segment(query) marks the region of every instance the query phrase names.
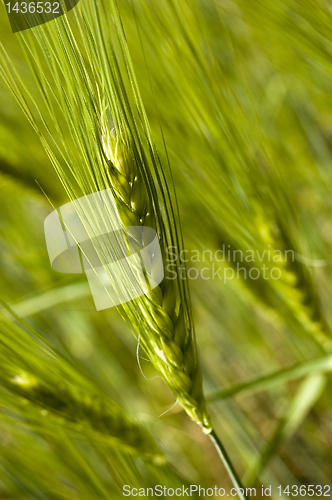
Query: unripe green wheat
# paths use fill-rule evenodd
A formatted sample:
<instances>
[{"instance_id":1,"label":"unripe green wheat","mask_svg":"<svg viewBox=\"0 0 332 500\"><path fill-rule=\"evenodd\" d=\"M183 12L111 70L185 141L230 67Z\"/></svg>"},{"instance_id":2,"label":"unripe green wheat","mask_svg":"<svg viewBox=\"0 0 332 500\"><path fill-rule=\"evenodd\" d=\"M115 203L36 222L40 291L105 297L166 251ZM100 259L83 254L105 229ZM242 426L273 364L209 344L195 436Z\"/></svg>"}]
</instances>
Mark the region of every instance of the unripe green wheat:
<instances>
[{"instance_id":1,"label":"unripe green wheat","mask_svg":"<svg viewBox=\"0 0 332 500\"><path fill-rule=\"evenodd\" d=\"M51 33L41 27L23 32L22 39L27 48L26 54L51 117L50 127L54 125L60 137L58 146L67 164L67 168L58 160L46 137L36 124L23 96L18 89L17 81L6 64L5 55L2 72L11 89L17 89L16 96L29 119L42 139L43 144L71 200L78 199L80 193L87 194L106 189L112 189L118 214L124 229L128 226L146 226L156 230L165 266L168 247L172 246L177 256L182 249L181 232L159 159L152 138L144 107L141 101L116 4L111 0L108 5L112 13L112 24L102 5L89 2L86 7L77 6L77 26L71 27L66 18L55 19L56 33ZM177 261L177 279L171 281L167 268L161 285L150 288L147 283L154 283L154 271L156 263L151 256L150 268L145 270L149 280L142 284L144 295L122 305L121 311L135 330L140 343L155 367L189 416L208 433L213 429L205 405L202 388L202 377L198 359L190 302L187 286L179 275L181 270ZM116 31L126 69L120 67L123 62L114 49L110 33ZM97 237L94 242L98 255L108 253L107 244ZM86 53L82 54L78 48L73 29L77 31L78 26ZM109 110L115 129L110 132L106 114ZM143 230L138 245L143 248L145 235ZM130 103L135 98L138 117ZM104 216L96 212L93 216L96 222ZM129 87L124 80L124 72L130 80ZM66 133L62 132L64 119L67 125ZM108 51L105 47L110 47L112 59ZM72 142L77 150L73 154ZM107 268L106 258L101 260ZM105 62L100 66L100 58ZM146 137L143 143L142 134Z\"/></svg>"},{"instance_id":2,"label":"unripe green wheat","mask_svg":"<svg viewBox=\"0 0 332 500\"><path fill-rule=\"evenodd\" d=\"M201 425L205 432L211 432L211 422L206 410L202 390L202 379L197 356L197 351L193 332L188 321L186 306L180 295L177 281L171 279L165 267L165 278L161 284L152 289L148 289L142 299L135 301L137 317L133 322L140 339L141 344L151 360L154 366L164 379L178 401L192 419ZM154 229L158 226L162 253L165 259L167 241L164 228L164 220L156 214L145 183L142 174L144 167L136 162L130 150L121 139L117 139L113 130L103 141L106 156L111 161L107 172L110 184L117 196L117 207L124 225L148 226ZM151 263L151 270L147 273L150 283L154 281L154 264L152 256ZM132 317L132 307L123 306L128 315ZM144 246L144 241L140 241L140 245Z\"/></svg>"}]
</instances>

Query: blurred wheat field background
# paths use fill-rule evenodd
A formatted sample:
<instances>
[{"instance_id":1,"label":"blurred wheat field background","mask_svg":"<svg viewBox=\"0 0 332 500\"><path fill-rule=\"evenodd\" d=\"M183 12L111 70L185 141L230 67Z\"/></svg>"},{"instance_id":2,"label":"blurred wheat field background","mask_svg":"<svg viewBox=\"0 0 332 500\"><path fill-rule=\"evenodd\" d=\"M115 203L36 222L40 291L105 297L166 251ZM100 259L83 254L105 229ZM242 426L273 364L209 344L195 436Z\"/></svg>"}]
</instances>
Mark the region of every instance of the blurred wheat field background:
<instances>
[{"instance_id":1,"label":"blurred wheat field background","mask_svg":"<svg viewBox=\"0 0 332 500\"><path fill-rule=\"evenodd\" d=\"M332 8L328 1L154 0L118 0L118 6L138 84L174 204L178 203L185 247L191 299L206 399L214 425L246 487L257 487L257 497L261 497L261 485L272 486L272 498L279 498L277 485L331 485L332 470L331 377L332 363L331 304L332 207L331 203L332 127ZM1 223L0 424L0 497L6 499L74 499L121 498L123 484L145 488L160 484L172 488L186 484L225 488L228 493L232 485L211 443L182 410L143 352L137 361L137 342L115 308L96 312L85 275L61 274L52 270L45 245L44 220L53 209L67 203L69 199L38 137L2 79L0 89L0 187ZM33 100L46 116L47 110L31 71L18 34L1 34L1 42L9 57L9 69L14 68L31 94L27 99L40 125ZM278 279L266 279L249 272L264 265L278 269ZM269 262L269 253L277 250L295 257ZM93 0L82 0L75 9L89 10ZM242 257L254 253L255 261ZM43 27L51 31L53 21Z\"/></svg>"}]
</instances>

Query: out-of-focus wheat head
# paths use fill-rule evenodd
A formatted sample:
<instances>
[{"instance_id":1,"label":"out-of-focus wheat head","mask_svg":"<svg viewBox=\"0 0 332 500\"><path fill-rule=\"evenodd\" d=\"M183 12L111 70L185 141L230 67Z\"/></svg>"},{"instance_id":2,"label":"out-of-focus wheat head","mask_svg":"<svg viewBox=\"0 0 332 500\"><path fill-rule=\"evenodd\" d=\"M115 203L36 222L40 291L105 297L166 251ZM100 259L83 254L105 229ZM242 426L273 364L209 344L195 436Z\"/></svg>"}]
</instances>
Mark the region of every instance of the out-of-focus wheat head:
<instances>
[{"instance_id":1,"label":"out-of-focus wheat head","mask_svg":"<svg viewBox=\"0 0 332 500\"><path fill-rule=\"evenodd\" d=\"M120 449L131 454L139 455L158 464L164 464L165 462L146 429L134 420L118 405L107 395L100 391L84 376L76 373L70 363L51 347L31 328L18 323L5 309L6 316L0 313L0 341L1 349L0 358L1 362L0 375L2 390L2 400L7 402L18 414L26 414L29 418L30 425L36 423L42 428L44 420L51 420L56 425L60 423L73 432L85 435L93 435L94 439L115 445Z\"/></svg>"}]
</instances>

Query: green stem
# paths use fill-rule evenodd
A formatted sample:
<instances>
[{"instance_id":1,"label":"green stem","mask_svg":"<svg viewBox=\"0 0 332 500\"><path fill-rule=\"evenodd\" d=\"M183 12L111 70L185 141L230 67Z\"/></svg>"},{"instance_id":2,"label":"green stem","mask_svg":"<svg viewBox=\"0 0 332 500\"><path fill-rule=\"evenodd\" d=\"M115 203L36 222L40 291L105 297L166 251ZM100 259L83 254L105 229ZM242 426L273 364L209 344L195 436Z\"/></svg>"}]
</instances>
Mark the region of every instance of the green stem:
<instances>
[{"instance_id":1,"label":"green stem","mask_svg":"<svg viewBox=\"0 0 332 500\"><path fill-rule=\"evenodd\" d=\"M322 373L332 371L332 354L297 364L293 367L281 370L265 376L254 379L248 382L237 384L226 389L214 391L206 396L206 401L214 401L218 399L226 399L239 393L248 395L251 394L269 389L283 383L301 378L313 371L316 371Z\"/></svg>"},{"instance_id":2,"label":"green stem","mask_svg":"<svg viewBox=\"0 0 332 500\"><path fill-rule=\"evenodd\" d=\"M229 475L233 483L235 488L237 489L238 495L241 500L248 500L245 494L245 490L239 477L227 453L220 440L213 429L209 436L215 447ZM243 492L242 494L241 489Z\"/></svg>"}]
</instances>

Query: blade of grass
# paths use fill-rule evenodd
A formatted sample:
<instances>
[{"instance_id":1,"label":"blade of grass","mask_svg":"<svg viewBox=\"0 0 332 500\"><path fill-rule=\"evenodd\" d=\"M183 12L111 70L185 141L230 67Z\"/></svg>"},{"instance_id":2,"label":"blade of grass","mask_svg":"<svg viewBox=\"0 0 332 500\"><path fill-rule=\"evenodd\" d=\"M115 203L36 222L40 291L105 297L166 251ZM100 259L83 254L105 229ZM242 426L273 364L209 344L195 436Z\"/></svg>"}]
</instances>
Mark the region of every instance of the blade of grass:
<instances>
[{"instance_id":1,"label":"blade of grass","mask_svg":"<svg viewBox=\"0 0 332 500\"><path fill-rule=\"evenodd\" d=\"M206 400L211 402L220 399L224 399L232 397L238 394L242 396L248 396L258 392L266 391L277 386L303 377L312 372L327 373L332 371L332 354L296 364L296 365L292 367L283 369L276 372L234 385L228 388L217 390L207 394Z\"/></svg>"},{"instance_id":2,"label":"blade of grass","mask_svg":"<svg viewBox=\"0 0 332 500\"><path fill-rule=\"evenodd\" d=\"M307 415L320 397L326 385L326 377L321 374L314 374L307 377L298 390L295 395L291 398L271 437L265 446L259 458L249 469L245 475L246 480L249 486L258 478L263 468L267 466L269 461L278 450L298 429L303 422Z\"/></svg>"},{"instance_id":3,"label":"blade of grass","mask_svg":"<svg viewBox=\"0 0 332 500\"><path fill-rule=\"evenodd\" d=\"M11 304L11 310L19 317L25 317L33 315L51 308L59 304L78 300L89 295L91 293L88 284L84 282L75 283L69 284L43 292L40 292L26 299L14 304ZM0 309L1 314L5 311Z\"/></svg>"}]
</instances>

